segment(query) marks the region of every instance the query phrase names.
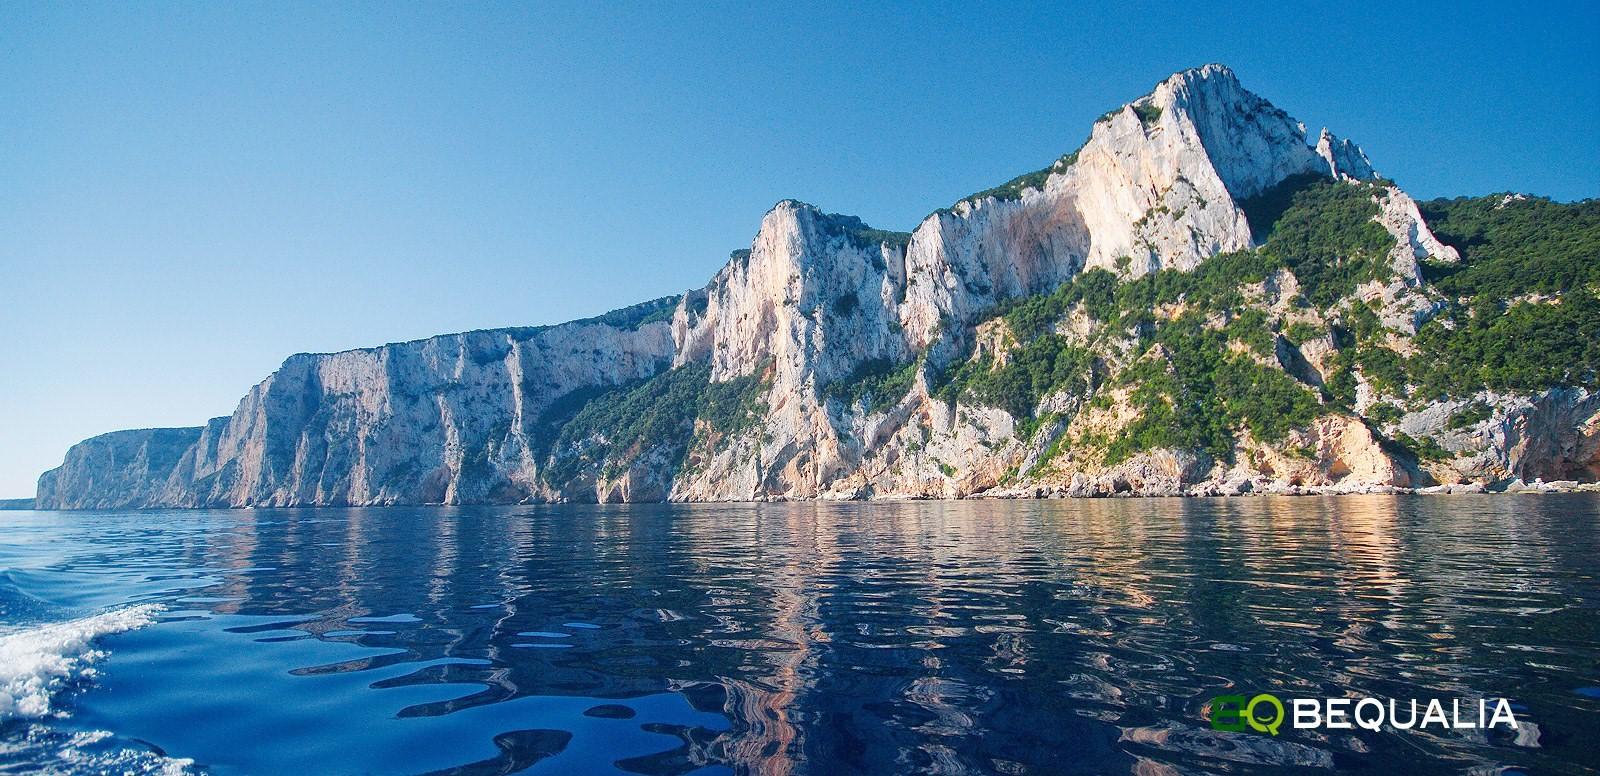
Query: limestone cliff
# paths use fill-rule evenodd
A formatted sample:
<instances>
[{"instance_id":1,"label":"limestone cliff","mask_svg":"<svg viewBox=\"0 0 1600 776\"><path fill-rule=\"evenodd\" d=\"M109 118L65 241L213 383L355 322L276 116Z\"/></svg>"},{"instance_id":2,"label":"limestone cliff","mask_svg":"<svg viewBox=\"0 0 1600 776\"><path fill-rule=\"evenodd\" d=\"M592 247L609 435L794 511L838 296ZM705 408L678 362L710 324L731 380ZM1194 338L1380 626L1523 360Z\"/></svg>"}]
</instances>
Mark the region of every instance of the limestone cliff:
<instances>
[{"instance_id":1,"label":"limestone cliff","mask_svg":"<svg viewBox=\"0 0 1600 776\"><path fill-rule=\"evenodd\" d=\"M586 321L549 327L472 332L343 353L295 356L247 394L233 415L194 429L117 432L83 442L39 482L38 505L46 508L814 498L1179 494L1411 487L1524 478L1595 480L1600 404L1590 370L1463 398L1463 387L1412 386L1395 371L1440 337L1435 319L1457 302L1427 278L1464 266L1460 252L1436 237L1415 201L1376 174L1361 148L1324 130L1314 139L1283 111L1243 88L1228 68L1210 65L1178 74L1095 122L1083 146L1049 166L930 214L909 233L886 232L796 201L781 202L765 215L754 239L701 289Z\"/></svg>"},{"instance_id":2,"label":"limestone cliff","mask_svg":"<svg viewBox=\"0 0 1600 776\"><path fill-rule=\"evenodd\" d=\"M201 433L201 428L159 428L118 431L101 435L75 445L62 466L45 473L39 479L35 501L40 508L74 508L87 509L150 505L166 503L165 487L181 460L191 454Z\"/></svg>"},{"instance_id":3,"label":"limestone cliff","mask_svg":"<svg viewBox=\"0 0 1600 776\"><path fill-rule=\"evenodd\" d=\"M556 399L583 391L601 390L654 375L671 362L674 347L665 318L676 298L646 303L602 318L549 327L477 331L331 354L298 354L249 391L231 416L214 419L201 428L113 432L73 446L63 466L41 477L37 499L41 508L518 502L538 492L539 461L553 433L546 416Z\"/></svg>"}]
</instances>

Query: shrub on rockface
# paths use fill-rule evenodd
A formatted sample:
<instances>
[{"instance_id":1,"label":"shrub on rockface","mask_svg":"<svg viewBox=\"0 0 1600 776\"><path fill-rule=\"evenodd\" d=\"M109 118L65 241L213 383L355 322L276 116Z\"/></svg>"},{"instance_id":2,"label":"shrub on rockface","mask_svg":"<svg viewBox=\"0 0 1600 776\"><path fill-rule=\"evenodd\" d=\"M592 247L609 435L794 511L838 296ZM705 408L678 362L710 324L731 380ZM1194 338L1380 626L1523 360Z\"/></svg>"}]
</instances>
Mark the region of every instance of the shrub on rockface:
<instances>
[{"instance_id":1,"label":"shrub on rockface","mask_svg":"<svg viewBox=\"0 0 1600 776\"><path fill-rule=\"evenodd\" d=\"M1418 385L1421 400L1469 396L1485 389L1528 393L1558 386L1600 387L1600 249L1600 199L1560 204L1547 199L1498 196L1429 201L1420 205L1439 238L1461 252L1459 264L1425 264L1425 276L1452 300L1420 329L1414 341L1419 352L1405 363L1410 380Z\"/></svg>"},{"instance_id":2,"label":"shrub on rockface","mask_svg":"<svg viewBox=\"0 0 1600 776\"><path fill-rule=\"evenodd\" d=\"M1139 118L1142 124L1147 127L1153 126L1159 119L1163 112L1160 107L1151 103L1142 103L1131 106Z\"/></svg>"},{"instance_id":3,"label":"shrub on rockface","mask_svg":"<svg viewBox=\"0 0 1600 776\"><path fill-rule=\"evenodd\" d=\"M1373 303L1354 297L1361 283L1389 278L1392 238L1375 220L1382 187L1304 176L1244 204L1260 248L1210 257L1192 272L1158 271L1124 282L1108 269L1089 270L1048 293L1008 301L993 310L1017 340L1003 358L969 357L930 373L930 389L946 402L995 406L1014 416L1021 437L1043 426L1035 411L1044 397L1059 393L1094 396L1106 378L1106 356L1134 341L1136 358L1112 379L1127 390L1138 417L1112 438L1101 438L1109 464L1158 447L1189 450L1229 459L1240 435L1275 444L1327 412L1353 412L1362 381L1387 400L1371 404L1366 414L1379 428L1399 420L1405 405L1489 389L1529 392L1564 384L1595 387L1600 365L1600 307L1591 273L1600 265L1588 202L1567 206L1535 201L1529 212L1560 212L1564 224L1585 234L1544 234L1530 214L1473 202L1430 203L1425 212L1444 212L1440 235L1464 251L1461 267L1429 271L1452 296L1412 341L1413 349L1397 344ZM904 394L915 375L905 365L873 363L825 390L830 397L871 410ZM1276 364L1278 334L1296 347L1331 333L1335 348L1317 355L1322 382L1320 393L1295 379ZM1255 305L1247 292L1276 273L1289 273L1300 290L1289 314ZM1438 457L1433 439L1408 439L1395 443L1424 460ZM1076 309L1092 323L1086 334L1061 335L1057 327ZM1507 295L1546 291L1552 298L1529 300ZM1537 256L1518 245L1538 244ZM1519 285L1505 279L1527 274Z\"/></svg>"},{"instance_id":4,"label":"shrub on rockface","mask_svg":"<svg viewBox=\"0 0 1600 776\"><path fill-rule=\"evenodd\" d=\"M553 445L554 452L544 478L553 485L561 485L577 477L586 466L618 467L640 454L663 448L674 468L680 464L693 439L695 420L703 420L719 433L733 435L750 428L763 414L761 399L767 387L756 375L716 383L710 379L710 366L693 364L663 371L654 377L579 399L581 406L561 426Z\"/></svg>"},{"instance_id":5,"label":"shrub on rockface","mask_svg":"<svg viewBox=\"0 0 1600 776\"><path fill-rule=\"evenodd\" d=\"M1459 298L1485 297L1499 301L1528 294L1556 294L1600 287L1600 200L1591 199L1572 203L1558 203L1546 198L1497 195L1473 198L1439 199L1419 203L1419 208L1437 237L1462 253L1458 264L1425 264L1425 277L1446 295Z\"/></svg>"},{"instance_id":6,"label":"shrub on rockface","mask_svg":"<svg viewBox=\"0 0 1600 776\"><path fill-rule=\"evenodd\" d=\"M937 394L947 401L967 400L978 404L1000 408L1019 420L1031 419L1040 400L1045 397L1063 391L1079 395L1087 394L1092 386L1094 357L1087 348L1071 345L1066 338L1055 334L1048 334L1028 341L1008 354L1007 364L997 367L985 359L970 360L956 368L939 382Z\"/></svg>"},{"instance_id":7,"label":"shrub on rockface","mask_svg":"<svg viewBox=\"0 0 1600 776\"><path fill-rule=\"evenodd\" d=\"M1450 416L1446 425L1447 429L1455 430L1470 427L1490 418L1493 414L1493 408L1487 404L1479 401L1475 401L1465 407L1459 409Z\"/></svg>"},{"instance_id":8,"label":"shrub on rockface","mask_svg":"<svg viewBox=\"0 0 1600 776\"><path fill-rule=\"evenodd\" d=\"M906 395L914 383L916 372L921 363L920 359L904 364L898 364L888 359L869 359L858 366L851 375L831 382L822 391L823 399L836 401L851 409L859 405L868 413L898 401Z\"/></svg>"},{"instance_id":9,"label":"shrub on rockface","mask_svg":"<svg viewBox=\"0 0 1600 776\"><path fill-rule=\"evenodd\" d=\"M1131 401L1141 414L1107 449L1106 463L1117 463L1135 453L1161 448L1203 450L1219 460L1231 460L1235 439L1240 431L1265 444L1281 441L1291 430L1304 427L1327 410L1311 391L1278 369L1261 364L1247 355L1230 351L1227 332L1206 327L1199 315L1185 315L1158 329L1145 356L1118 377L1118 383L1132 387Z\"/></svg>"},{"instance_id":10,"label":"shrub on rockface","mask_svg":"<svg viewBox=\"0 0 1600 776\"><path fill-rule=\"evenodd\" d=\"M1314 307L1325 309L1354 294L1358 285L1371 280L1383 280L1392 273L1386 255L1395 242L1385 229L1372 219L1381 212L1373 197L1382 190L1376 186L1323 180L1306 186L1293 194L1290 205L1272 225L1261 249L1264 254L1292 271L1300 283L1302 293Z\"/></svg>"}]
</instances>

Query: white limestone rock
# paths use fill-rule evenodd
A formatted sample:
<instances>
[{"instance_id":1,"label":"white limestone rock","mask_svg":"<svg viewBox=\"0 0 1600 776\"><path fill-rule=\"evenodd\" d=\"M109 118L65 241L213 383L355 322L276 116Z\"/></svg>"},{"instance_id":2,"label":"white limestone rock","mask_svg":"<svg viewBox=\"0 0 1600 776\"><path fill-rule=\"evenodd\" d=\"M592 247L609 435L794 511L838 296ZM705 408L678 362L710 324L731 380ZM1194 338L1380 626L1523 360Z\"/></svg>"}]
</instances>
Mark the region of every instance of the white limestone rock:
<instances>
[{"instance_id":1,"label":"white limestone rock","mask_svg":"<svg viewBox=\"0 0 1600 776\"><path fill-rule=\"evenodd\" d=\"M69 453L67 464L41 477L41 490L54 507L241 506L517 502L537 495L539 415L555 400L579 388L612 385L653 375L673 357L672 339L665 321L629 329L590 321L543 328L479 331L338 353L297 355L248 393L231 416L213 420L202 429L183 430L188 443L172 464L146 467L149 477L140 487L107 486L96 462L128 448L123 438L89 440Z\"/></svg>"},{"instance_id":2,"label":"white limestone rock","mask_svg":"<svg viewBox=\"0 0 1600 776\"><path fill-rule=\"evenodd\" d=\"M1339 139L1325 127L1320 133L1316 146L1316 154L1324 160L1327 165L1326 174L1332 177L1345 177L1357 180L1368 180L1378 177L1364 152L1354 143L1346 139Z\"/></svg>"}]
</instances>

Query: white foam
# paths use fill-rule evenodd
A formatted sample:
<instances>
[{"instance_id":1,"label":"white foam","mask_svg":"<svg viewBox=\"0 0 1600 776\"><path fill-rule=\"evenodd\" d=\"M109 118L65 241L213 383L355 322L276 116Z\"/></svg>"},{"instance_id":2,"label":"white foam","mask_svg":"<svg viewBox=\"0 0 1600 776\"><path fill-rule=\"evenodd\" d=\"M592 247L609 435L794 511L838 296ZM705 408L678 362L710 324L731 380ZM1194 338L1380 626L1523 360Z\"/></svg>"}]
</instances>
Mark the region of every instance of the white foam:
<instances>
[{"instance_id":1,"label":"white foam","mask_svg":"<svg viewBox=\"0 0 1600 776\"><path fill-rule=\"evenodd\" d=\"M65 732L26 722L23 728L14 730L0 741L0 772L34 773L52 776L73 776L86 773L137 776L184 776L195 772L192 759L168 757L151 751L122 746L110 732L98 730L79 732Z\"/></svg>"},{"instance_id":2,"label":"white foam","mask_svg":"<svg viewBox=\"0 0 1600 776\"><path fill-rule=\"evenodd\" d=\"M154 776L179 776L192 773L193 759L168 757L146 751L131 749L113 749L109 751L93 751L88 748L112 737L106 730L75 734L68 743L56 752L56 757L65 767L64 772L75 773L90 772L97 773L150 774Z\"/></svg>"},{"instance_id":3,"label":"white foam","mask_svg":"<svg viewBox=\"0 0 1600 776\"><path fill-rule=\"evenodd\" d=\"M0 635L0 722L15 718L37 718L51 715L51 698L69 682L94 676L93 664L105 656L105 651L93 649L93 641L99 637L131 630L150 624L162 609L159 605L147 604L108 611L75 620L34 626Z\"/></svg>"}]
</instances>

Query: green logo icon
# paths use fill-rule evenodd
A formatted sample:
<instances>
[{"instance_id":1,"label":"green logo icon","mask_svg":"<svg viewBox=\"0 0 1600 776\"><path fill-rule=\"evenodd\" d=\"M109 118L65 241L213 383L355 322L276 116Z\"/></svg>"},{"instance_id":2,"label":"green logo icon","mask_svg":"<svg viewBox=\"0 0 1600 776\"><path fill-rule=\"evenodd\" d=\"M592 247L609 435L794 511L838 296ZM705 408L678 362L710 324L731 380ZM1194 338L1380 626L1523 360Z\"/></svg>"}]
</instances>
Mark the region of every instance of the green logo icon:
<instances>
[{"instance_id":1,"label":"green logo icon","mask_svg":"<svg viewBox=\"0 0 1600 776\"><path fill-rule=\"evenodd\" d=\"M1262 693L1248 699L1242 695L1228 695L1218 696L1212 700L1211 727L1215 730L1229 732L1242 732L1247 728L1277 736L1286 714L1284 704L1274 695Z\"/></svg>"}]
</instances>

